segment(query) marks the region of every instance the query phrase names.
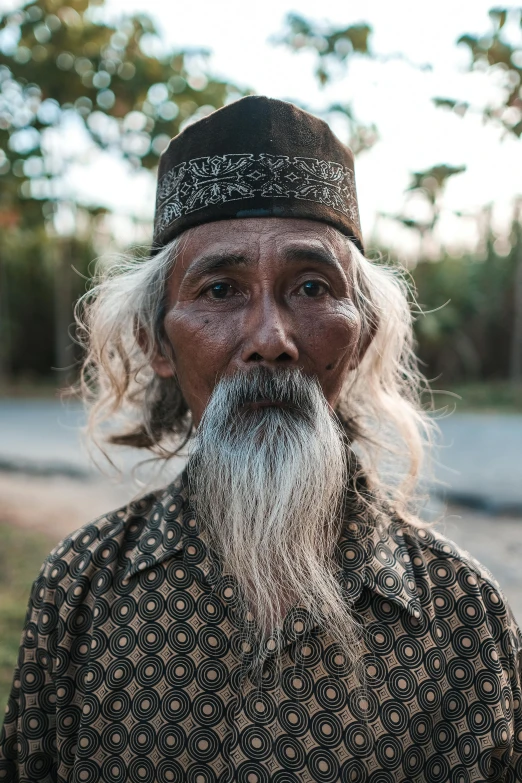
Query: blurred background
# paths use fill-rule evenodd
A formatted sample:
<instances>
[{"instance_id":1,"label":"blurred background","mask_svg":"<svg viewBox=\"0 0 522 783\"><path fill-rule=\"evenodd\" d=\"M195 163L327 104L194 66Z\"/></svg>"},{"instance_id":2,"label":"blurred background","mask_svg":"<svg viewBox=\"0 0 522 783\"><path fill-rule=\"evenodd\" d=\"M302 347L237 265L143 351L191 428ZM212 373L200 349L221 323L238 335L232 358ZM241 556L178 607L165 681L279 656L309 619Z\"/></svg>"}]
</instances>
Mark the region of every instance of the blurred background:
<instances>
[{"instance_id":1,"label":"blurred background","mask_svg":"<svg viewBox=\"0 0 522 783\"><path fill-rule=\"evenodd\" d=\"M434 389L441 432L427 517L494 572L520 621L522 609L522 7L492 5L492 0L422 3L411 0L366 0L364 6L333 0L266 0L260 5L231 0L186 3L146 0L0 0L0 702L7 695L29 588L47 551L64 535L136 494L135 453L121 454L122 474L100 475L80 440L83 412L75 401L62 402L59 391L77 379L79 356L72 327L74 302L87 290L97 259L149 245L153 215L156 166L169 139L190 123L245 94L265 94L293 102L323 117L354 151L363 231L370 258L407 267L414 287L418 353ZM143 483L167 483L177 466L169 466L162 475L137 472Z\"/></svg>"}]
</instances>

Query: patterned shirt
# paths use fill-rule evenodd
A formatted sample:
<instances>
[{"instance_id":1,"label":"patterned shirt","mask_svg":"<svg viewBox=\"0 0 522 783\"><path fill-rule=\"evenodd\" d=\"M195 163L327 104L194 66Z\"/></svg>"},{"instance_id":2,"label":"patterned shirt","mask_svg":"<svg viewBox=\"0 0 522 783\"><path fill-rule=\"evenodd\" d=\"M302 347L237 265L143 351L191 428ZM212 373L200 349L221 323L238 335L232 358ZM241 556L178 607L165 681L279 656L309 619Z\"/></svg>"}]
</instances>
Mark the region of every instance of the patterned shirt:
<instances>
[{"instance_id":1,"label":"patterned shirt","mask_svg":"<svg viewBox=\"0 0 522 783\"><path fill-rule=\"evenodd\" d=\"M242 783L357 783L522 781L522 710L520 684L522 638L497 584L478 563L429 528L415 528L400 520L369 524L356 515L347 518L340 542L341 572L351 605L364 626L363 657L367 687L363 688L345 666L334 643L298 606L290 610L281 633L265 642L261 666L254 670L246 664L254 638L240 620L235 585L212 560L187 498L186 481L182 476L169 486L83 527L61 542L48 556L33 587L0 742L0 781L91 783L209 783L231 781Z\"/></svg>"}]
</instances>

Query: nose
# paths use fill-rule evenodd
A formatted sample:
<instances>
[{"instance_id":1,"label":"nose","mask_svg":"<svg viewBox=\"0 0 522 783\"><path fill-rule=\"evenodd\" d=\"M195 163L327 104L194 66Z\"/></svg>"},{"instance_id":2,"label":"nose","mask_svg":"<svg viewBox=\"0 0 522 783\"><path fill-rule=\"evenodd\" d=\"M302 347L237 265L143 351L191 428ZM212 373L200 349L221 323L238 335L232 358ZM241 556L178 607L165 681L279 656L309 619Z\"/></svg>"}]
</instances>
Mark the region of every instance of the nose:
<instances>
[{"instance_id":1,"label":"nose","mask_svg":"<svg viewBox=\"0 0 522 783\"><path fill-rule=\"evenodd\" d=\"M299 356L299 351L293 336L291 320L288 313L283 312L283 306L267 295L262 301L251 303L245 324L245 337L241 352L241 363L250 366L254 363L262 363L269 366L297 363Z\"/></svg>"}]
</instances>

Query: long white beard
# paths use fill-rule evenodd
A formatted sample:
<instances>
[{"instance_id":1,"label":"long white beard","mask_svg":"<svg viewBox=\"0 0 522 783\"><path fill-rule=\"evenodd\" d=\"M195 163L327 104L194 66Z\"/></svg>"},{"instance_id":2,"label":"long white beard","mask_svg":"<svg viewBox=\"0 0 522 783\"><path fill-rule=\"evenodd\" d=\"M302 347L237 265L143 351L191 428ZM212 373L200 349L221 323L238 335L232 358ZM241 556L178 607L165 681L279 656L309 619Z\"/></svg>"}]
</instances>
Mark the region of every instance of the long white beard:
<instances>
[{"instance_id":1,"label":"long white beard","mask_svg":"<svg viewBox=\"0 0 522 783\"><path fill-rule=\"evenodd\" d=\"M342 500L347 481L347 445L342 431L330 409L317 382L296 370L273 372L259 366L251 371L224 378L217 384L197 432L195 448L188 467L191 489L195 496L197 518L225 571L237 580L246 610L252 612L262 638L281 628L289 607L296 604L307 608L313 622L319 624L342 649L347 664L357 663L357 627L340 587L335 551L342 525ZM253 409L243 406L263 399L280 401L284 406Z\"/></svg>"}]
</instances>

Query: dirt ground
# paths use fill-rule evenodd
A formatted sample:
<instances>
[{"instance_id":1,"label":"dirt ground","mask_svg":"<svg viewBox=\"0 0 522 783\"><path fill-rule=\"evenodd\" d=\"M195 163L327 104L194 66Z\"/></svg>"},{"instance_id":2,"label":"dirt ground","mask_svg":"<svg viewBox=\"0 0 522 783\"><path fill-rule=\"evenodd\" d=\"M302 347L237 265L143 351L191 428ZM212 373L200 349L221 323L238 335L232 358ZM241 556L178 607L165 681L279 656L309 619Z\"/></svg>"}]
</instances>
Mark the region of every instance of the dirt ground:
<instances>
[{"instance_id":1,"label":"dirt ground","mask_svg":"<svg viewBox=\"0 0 522 783\"><path fill-rule=\"evenodd\" d=\"M84 479L74 479L57 476L50 477L30 476L19 473L0 473L0 514L3 521L21 528L37 530L48 535L52 546L65 536L91 520L128 502L132 497L141 495L145 492L129 484L112 483L108 480ZM522 624L522 517L491 516L460 507L449 507L437 525L438 529L490 569L500 584L517 618Z\"/></svg>"},{"instance_id":2,"label":"dirt ground","mask_svg":"<svg viewBox=\"0 0 522 783\"><path fill-rule=\"evenodd\" d=\"M136 491L126 485L119 485L88 479L83 480L67 478L59 476L30 476L20 473L0 472L0 513L3 519L19 526L41 531L58 540L99 516L128 502Z\"/></svg>"}]
</instances>

